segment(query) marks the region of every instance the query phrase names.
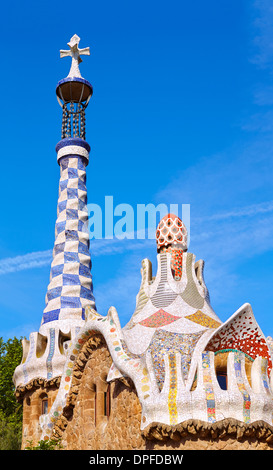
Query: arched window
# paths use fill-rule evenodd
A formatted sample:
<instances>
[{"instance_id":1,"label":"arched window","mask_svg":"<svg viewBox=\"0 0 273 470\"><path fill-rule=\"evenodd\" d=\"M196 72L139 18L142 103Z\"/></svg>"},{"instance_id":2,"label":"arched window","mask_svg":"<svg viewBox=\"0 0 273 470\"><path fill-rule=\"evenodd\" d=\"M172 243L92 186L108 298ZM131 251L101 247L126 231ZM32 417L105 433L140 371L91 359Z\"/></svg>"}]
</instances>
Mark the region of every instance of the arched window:
<instances>
[{"instance_id":1,"label":"arched window","mask_svg":"<svg viewBox=\"0 0 273 470\"><path fill-rule=\"evenodd\" d=\"M111 406L111 385L105 381L107 377L101 376L92 387L94 395L94 415L95 427L102 423L106 423L110 416Z\"/></svg>"},{"instance_id":2,"label":"arched window","mask_svg":"<svg viewBox=\"0 0 273 470\"><path fill-rule=\"evenodd\" d=\"M43 415L47 414L49 410L48 409L48 397L46 393L44 393L40 396L41 402L41 414Z\"/></svg>"},{"instance_id":3,"label":"arched window","mask_svg":"<svg viewBox=\"0 0 273 470\"><path fill-rule=\"evenodd\" d=\"M217 379L219 385L222 390L227 390L227 373L226 371L223 371L216 373Z\"/></svg>"}]
</instances>

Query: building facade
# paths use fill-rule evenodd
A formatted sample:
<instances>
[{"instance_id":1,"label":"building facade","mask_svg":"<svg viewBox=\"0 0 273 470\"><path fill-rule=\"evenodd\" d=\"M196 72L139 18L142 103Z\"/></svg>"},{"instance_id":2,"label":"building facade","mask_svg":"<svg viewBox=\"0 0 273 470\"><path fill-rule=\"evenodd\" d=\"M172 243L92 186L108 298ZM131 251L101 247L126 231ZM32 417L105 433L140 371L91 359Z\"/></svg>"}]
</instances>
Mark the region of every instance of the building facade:
<instances>
[{"instance_id":1,"label":"building facade","mask_svg":"<svg viewBox=\"0 0 273 470\"><path fill-rule=\"evenodd\" d=\"M168 214L160 221L156 233L157 257L157 271L154 276L151 262L147 259L142 260L141 281L134 313L125 327L121 327L116 309L112 306L105 317L97 311L93 294L87 223L86 167L88 163L90 148L85 139L85 110L93 92L91 84L82 78L79 70L80 56L89 54L89 48L79 49L79 39L76 35L69 41L69 51L61 51L61 57L71 56L72 63L69 75L57 84L57 97L63 109L62 139L56 147L60 173L59 193L53 255L45 308L39 332L31 333L29 340L23 340L23 359L14 374L17 399L23 402L23 449L30 439L35 443L42 439L59 439L64 449L273 449L273 388L271 338L266 339L256 321L250 305L245 303L224 324L213 310L203 276L204 262L188 251L186 226L175 214Z\"/></svg>"}]
</instances>

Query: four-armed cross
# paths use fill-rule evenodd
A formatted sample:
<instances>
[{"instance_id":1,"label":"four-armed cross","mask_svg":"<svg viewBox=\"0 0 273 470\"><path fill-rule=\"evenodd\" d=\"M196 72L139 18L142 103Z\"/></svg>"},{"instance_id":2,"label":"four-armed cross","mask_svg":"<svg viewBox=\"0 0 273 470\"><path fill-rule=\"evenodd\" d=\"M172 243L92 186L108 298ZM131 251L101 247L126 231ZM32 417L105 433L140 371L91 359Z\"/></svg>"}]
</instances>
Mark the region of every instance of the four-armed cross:
<instances>
[{"instance_id":1,"label":"four-armed cross","mask_svg":"<svg viewBox=\"0 0 273 470\"><path fill-rule=\"evenodd\" d=\"M60 56L61 58L65 57L70 56L72 57L72 61L70 71L68 75L68 77L80 77L81 79L81 74L79 69L79 65L82 61L80 55L90 55L90 48L88 47L81 49L77 48L80 41L80 39L76 34L69 40L71 41L67 44L70 48L70 50L60 50Z\"/></svg>"}]
</instances>

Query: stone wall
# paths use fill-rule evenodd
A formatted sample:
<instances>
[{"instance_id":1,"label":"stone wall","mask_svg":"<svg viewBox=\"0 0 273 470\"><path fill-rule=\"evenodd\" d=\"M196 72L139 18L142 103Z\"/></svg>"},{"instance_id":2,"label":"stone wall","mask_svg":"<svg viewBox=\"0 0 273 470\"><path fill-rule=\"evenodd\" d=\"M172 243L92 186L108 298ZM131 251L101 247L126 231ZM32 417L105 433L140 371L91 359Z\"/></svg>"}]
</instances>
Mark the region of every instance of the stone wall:
<instances>
[{"instance_id":1,"label":"stone wall","mask_svg":"<svg viewBox=\"0 0 273 470\"><path fill-rule=\"evenodd\" d=\"M143 439L140 434L139 430L141 415L141 409L140 404L132 385L116 381L109 385L106 381L107 374L112 362L106 345L102 345L93 351L90 358L85 365L80 381L76 397L72 397L73 391L70 400L72 410L68 408L65 413L68 418L66 422L66 426L62 434L62 447L69 450L76 449L84 450L89 449L122 449L126 445L128 449L137 449L143 446ZM107 416L107 397L109 401L110 394L110 416Z\"/></svg>"},{"instance_id":2,"label":"stone wall","mask_svg":"<svg viewBox=\"0 0 273 470\"><path fill-rule=\"evenodd\" d=\"M18 399L23 401L23 422L22 445L22 450L31 443L35 446L40 439L41 431L39 424L39 418L43 413L43 404L47 401L48 412L49 411L57 395L59 386L60 378L49 381L42 379L36 379L21 389L17 389L16 394Z\"/></svg>"}]
</instances>

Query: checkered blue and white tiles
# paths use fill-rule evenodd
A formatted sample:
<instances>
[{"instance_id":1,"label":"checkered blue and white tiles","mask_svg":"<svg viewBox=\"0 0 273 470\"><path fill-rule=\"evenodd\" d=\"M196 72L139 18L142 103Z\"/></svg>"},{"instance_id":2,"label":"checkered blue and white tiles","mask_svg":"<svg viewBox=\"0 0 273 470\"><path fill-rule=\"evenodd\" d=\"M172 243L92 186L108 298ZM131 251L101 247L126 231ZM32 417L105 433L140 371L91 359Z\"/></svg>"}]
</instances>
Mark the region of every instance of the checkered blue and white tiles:
<instances>
[{"instance_id":1,"label":"checkered blue and white tiles","mask_svg":"<svg viewBox=\"0 0 273 470\"><path fill-rule=\"evenodd\" d=\"M95 306L95 300L93 294L93 288L91 272L91 259L89 249L88 221L86 179L86 159L76 154L62 157L59 161L60 167L60 176L57 218L55 229L55 241L53 253L53 260L51 265L50 282L46 296L46 305L43 315L42 324L56 320L73 319L84 319L84 310L87 305Z\"/></svg>"}]
</instances>

